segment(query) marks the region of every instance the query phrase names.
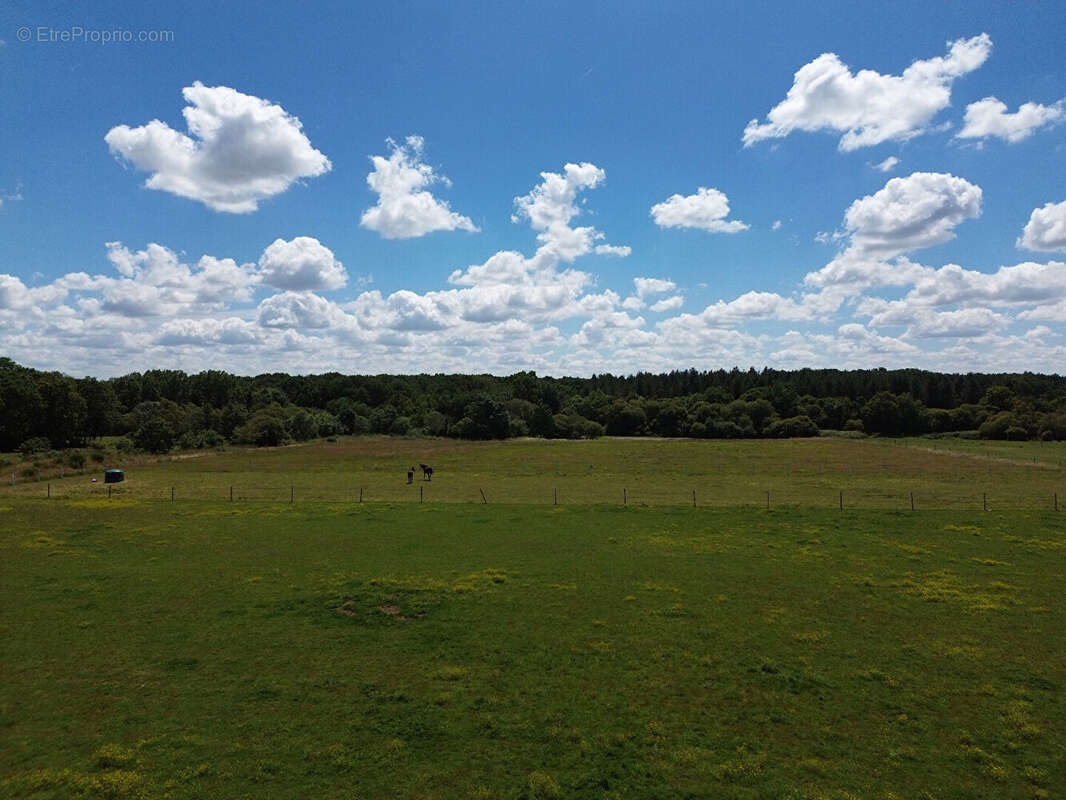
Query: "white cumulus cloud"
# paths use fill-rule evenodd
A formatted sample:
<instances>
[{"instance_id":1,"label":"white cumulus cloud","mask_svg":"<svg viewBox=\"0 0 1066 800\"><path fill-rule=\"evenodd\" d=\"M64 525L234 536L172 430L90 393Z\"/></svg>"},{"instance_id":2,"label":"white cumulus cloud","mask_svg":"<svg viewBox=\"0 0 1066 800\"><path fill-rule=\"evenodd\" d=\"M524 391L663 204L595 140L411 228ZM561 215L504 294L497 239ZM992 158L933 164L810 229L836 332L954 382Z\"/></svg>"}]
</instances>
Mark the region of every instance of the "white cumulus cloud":
<instances>
[{"instance_id":1,"label":"white cumulus cloud","mask_svg":"<svg viewBox=\"0 0 1066 800\"><path fill-rule=\"evenodd\" d=\"M644 299L652 295L665 293L675 289L677 285L672 281L667 279L640 277L636 277L633 279L636 295L639 299Z\"/></svg>"},{"instance_id":2,"label":"white cumulus cloud","mask_svg":"<svg viewBox=\"0 0 1066 800\"><path fill-rule=\"evenodd\" d=\"M343 317L344 313L340 308L324 298L309 291L287 291L270 296L260 303L257 315L259 324L268 328L303 328L318 329L327 328L339 317Z\"/></svg>"},{"instance_id":3,"label":"white cumulus cloud","mask_svg":"<svg viewBox=\"0 0 1066 800\"><path fill-rule=\"evenodd\" d=\"M313 237L299 236L288 242L279 238L266 248L259 259L260 277L264 284L283 290L306 291L332 290L346 286L347 274L342 263L335 258L333 252Z\"/></svg>"},{"instance_id":4,"label":"white cumulus cloud","mask_svg":"<svg viewBox=\"0 0 1066 800\"><path fill-rule=\"evenodd\" d=\"M663 313L680 308L683 304L683 297L679 295L675 295L668 298L665 298L649 306L649 310L656 313Z\"/></svg>"},{"instance_id":5,"label":"white cumulus cloud","mask_svg":"<svg viewBox=\"0 0 1066 800\"><path fill-rule=\"evenodd\" d=\"M141 127L114 126L104 138L113 154L151 174L144 186L203 202L214 210L243 214L257 210L258 202L285 191L295 180L322 175L331 169L330 159L311 146L299 119L269 101L224 86L208 87L196 82L182 91L188 105L182 110L190 135L183 134L157 119Z\"/></svg>"},{"instance_id":6,"label":"white cumulus cloud","mask_svg":"<svg viewBox=\"0 0 1066 800\"><path fill-rule=\"evenodd\" d=\"M1050 106L1029 102L1022 104L1016 112L1010 113L1005 103L992 95L967 106L963 129L957 134L957 138L978 138L996 137L1011 143L1019 142L1029 137L1039 128L1059 123L1066 119L1066 103L1060 101Z\"/></svg>"},{"instance_id":7,"label":"white cumulus cloud","mask_svg":"<svg viewBox=\"0 0 1066 800\"><path fill-rule=\"evenodd\" d=\"M905 140L924 132L934 116L950 104L950 90L954 80L980 67L991 53L992 41L986 33L970 38L950 42L947 56L915 61L899 75L886 75L867 69L852 73L836 54L825 53L799 69L785 99L768 113L766 123L754 118L745 129L742 140L746 147L767 139L784 137L797 130L811 132L824 130L844 133L838 144L841 151L849 151L891 140Z\"/></svg>"},{"instance_id":8,"label":"white cumulus cloud","mask_svg":"<svg viewBox=\"0 0 1066 800\"><path fill-rule=\"evenodd\" d=\"M981 212L982 188L951 174L917 172L907 177L890 179L880 191L853 202L846 212L844 223L846 235L850 238L850 249L854 255L884 258L942 243L954 238L954 228L964 220L977 217Z\"/></svg>"},{"instance_id":9,"label":"white cumulus cloud","mask_svg":"<svg viewBox=\"0 0 1066 800\"><path fill-rule=\"evenodd\" d=\"M1017 243L1018 247L1038 251L1059 251L1066 250L1066 201L1058 203L1047 203L1043 207L1034 209Z\"/></svg>"},{"instance_id":10,"label":"white cumulus cloud","mask_svg":"<svg viewBox=\"0 0 1066 800\"><path fill-rule=\"evenodd\" d=\"M423 162L424 140L421 136L409 136L402 145L390 139L386 141L391 151L388 157L372 156L373 171L367 175L367 184L378 196L377 204L364 212L360 222L361 226L376 231L386 239L403 239L420 237L434 231L449 231L458 229L474 232L479 230L469 218L451 210L448 203L435 197L427 188L438 183L450 187L449 179L435 173L434 169Z\"/></svg>"},{"instance_id":11,"label":"white cumulus cloud","mask_svg":"<svg viewBox=\"0 0 1066 800\"><path fill-rule=\"evenodd\" d=\"M542 182L525 195L514 199L516 209L511 221L528 220L541 245L533 259L545 262L555 261L570 262L593 251L597 247L609 249L599 251L621 255L623 248L628 256L629 247L594 244L605 236L591 226L571 228L571 221L581 213L576 203L577 194L583 190L596 188L606 180L606 172L594 164L583 162L579 164L567 163L562 173L541 172Z\"/></svg>"},{"instance_id":12,"label":"white cumulus cloud","mask_svg":"<svg viewBox=\"0 0 1066 800\"><path fill-rule=\"evenodd\" d=\"M724 193L714 188L698 187L697 194L686 196L675 194L664 201L653 206L650 212L657 226L665 228L693 228L716 233L735 233L748 229L750 225L738 220L725 220L730 211L728 198Z\"/></svg>"}]
</instances>

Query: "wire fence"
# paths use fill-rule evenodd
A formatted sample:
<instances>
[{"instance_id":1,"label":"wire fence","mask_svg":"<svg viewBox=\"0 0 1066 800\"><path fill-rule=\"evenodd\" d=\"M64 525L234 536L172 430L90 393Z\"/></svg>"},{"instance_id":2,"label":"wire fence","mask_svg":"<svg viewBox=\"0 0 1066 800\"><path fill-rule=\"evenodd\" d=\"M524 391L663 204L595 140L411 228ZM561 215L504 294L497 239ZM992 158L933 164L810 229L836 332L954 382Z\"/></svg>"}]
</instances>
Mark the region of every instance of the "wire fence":
<instances>
[{"instance_id":1,"label":"wire fence","mask_svg":"<svg viewBox=\"0 0 1066 800\"><path fill-rule=\"evenodd\" d=\"M840 510L1056 511L1066 510L1066 486L1062 492L1034 486L1005 487L1001 484L952 486L918 485L913 490L899 487L857 486L841 487L780 484L667 487L657 483L608 486L579 482L524 487L511 481L502 484L469 485L420 483L399 486L381 485L343 487L293 483L209 485L138 486L127 483L73 487L69 484L42 482L33 493L20 492L18 496L51 499L134 499L147 501L300 504L312 503L475 504L577 506L602 506L728 508L830 508Z\"/></svg>"}]
</instances>

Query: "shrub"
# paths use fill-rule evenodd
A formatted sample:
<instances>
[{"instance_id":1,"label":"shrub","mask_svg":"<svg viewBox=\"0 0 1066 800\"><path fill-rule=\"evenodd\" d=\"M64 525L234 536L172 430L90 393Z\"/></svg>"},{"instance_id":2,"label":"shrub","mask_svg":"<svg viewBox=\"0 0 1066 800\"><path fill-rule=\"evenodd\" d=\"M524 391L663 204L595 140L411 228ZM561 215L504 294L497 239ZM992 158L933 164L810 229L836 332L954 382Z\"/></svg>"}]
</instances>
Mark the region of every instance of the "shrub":
<instances>
[{"instance_id":1,"label":"shrub","mask_svg":"<svg viewBox=\"0 0 1066 800\"><path fill-rule=\"evenodd\" d=\"M19 452L24 456L29 456L49 450L51 446L50 441L44 437L33 437L26 440L20 445Z\"/></svg>"},{"instance_id":2,"label":"shrub","mask_svg":"<svg viewBox=\"0 0 1066 800\"><path fill-rule=\"evenodd\" d=\"M85 455L83 452L75 450L67 454L67 464L74 469L83 469L87 460Z\"/></svg>"},{"instance_id":3,"label":"shrub","mask_svg":"<svg viewBox=\"0 0 1066 800\"><path fill-rule=\"evenodd\" d=\"M216 431L208 429L209 430L190 431L182 435L178 440L177 444L180 449L202 449L223 447L225 441L221 434Z\"/></svg>"},{"instance_id":4,"label":"shrub","mask_svg":"<svg viewBox=\"0 0 1066 800\"><path fill-rule=\"evenodd\" d=\"M255 412L246 424L236 429L234 436L237 441L258 446L278 446L288 442L288 435L285 424L277 408L268 407Z\"/></svg>"},{"instance_id":5,"label":"shrub","mask_svg":"<svg viewBox=\"0 0 1066 800\"><path fill-rule=\"evenodd\" d=\"M979 428L980 438L1001 440L1006 439L1019 438L1019 430L1021 433L1020 438L1027 438L1027 433L1021 427L1017 418L1012 412L1004 411L996 414L985 421Z\"/></svg>"},{"instance_id":6,"label":"shrub","mask_svg":"<svg viewBox=\"0 0 1066 800\"><path fill-rule=\"evenodd\" d=\"M1018 426L1009 426L1006 431L1006 439L1014 441L1022 441L1028 439L1029 437L1028 433L1025 428Z\"/></svg>"},{"instance_id":7,"label":"shrub","mask_svg":"<svg viewBox=\"0 0 1066 800\"><path fill-rule=\"evenodd\" d=\"M766 429L766 435L777 438L815 437L819 435L818 426L807 416L802 415L773 421Z\"/></svg>"},{"instance_id":8,"label":"shrub","mask_svg":"<svg viewBox=\"0 0 1066 800\"><path fill-rule=\"evenodd\" d=\"M120 437L114 441L114 447L117 453L126 454L133 452L135 450L135 446L132 440L127 437ZM103 457L99 460L103 461Z\"/></svg>"},{"instance_id":9,"label":"shrub","mask_svg":"<svg viewBox=\"0 0 1066 800\"><path fill-rule=\"evenodd\" d=\"M553 417L555 434L556 438L577 439L597 438L604 435L604 427L600 424L576 414L558 414Z\"/></svg>"}]
</instances>

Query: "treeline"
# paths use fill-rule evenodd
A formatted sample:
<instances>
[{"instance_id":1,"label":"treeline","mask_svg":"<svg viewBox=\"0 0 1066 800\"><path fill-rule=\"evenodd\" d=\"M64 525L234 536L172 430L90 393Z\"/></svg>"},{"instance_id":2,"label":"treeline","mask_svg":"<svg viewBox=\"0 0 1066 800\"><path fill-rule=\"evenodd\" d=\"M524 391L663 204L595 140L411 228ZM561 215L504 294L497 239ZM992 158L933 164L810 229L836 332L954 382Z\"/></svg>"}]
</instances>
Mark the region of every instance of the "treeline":
<instances>
[{"instance_id":1,"label":"treeline","mask_svg":"<svg viewBox=\"0 0 1066 800\"><path fill-rule=\"evenodd\" d=\"M945 374L914 370L717 370L555 379L524 372L505 377L482 375L356 376L337 373L303 376L274 373L245 378L213 369L190 375L178 370L151 370L102 381L34 370L0 357L0 450L31 452L82 445L101 436L126 436L129 446L151 452L223 446L227 441L264 446L344 434L428 435L473 439L501 439L510 437L589 438L603 435L726 438L815 436L826 430L881 435L959 434L1001 439L1066 440L1066 377L1031 374Z\"/></svg>"}]
</instances>

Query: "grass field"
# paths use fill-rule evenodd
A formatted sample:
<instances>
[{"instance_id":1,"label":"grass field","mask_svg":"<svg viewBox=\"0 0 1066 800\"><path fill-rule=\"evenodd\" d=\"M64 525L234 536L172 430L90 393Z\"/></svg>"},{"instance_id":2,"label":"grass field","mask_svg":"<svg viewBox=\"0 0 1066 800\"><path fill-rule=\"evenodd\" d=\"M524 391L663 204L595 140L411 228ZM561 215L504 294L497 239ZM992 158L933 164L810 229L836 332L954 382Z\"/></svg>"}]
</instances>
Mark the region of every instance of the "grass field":
<instances>
[{"instance_id":1,"label":"grass field","mask_svg":"<svg viewBox=\"0 0 1066 800\"><path fill-rule=\"evenodd\" d=\"M485 446L435 442L345 441L267 452L235 452L137 467L124 494L108 498L73 490L62 500L23 495L26 485L0 493L0 795L13 798L839 798L1054 798L1066 793L1065 512L803 508L640 506L639 485L665 492L676 482L721 479L726 488L792 476L797 493L852 478L966 487L980 480L1020 495L1041 480L1050 489L1063 475L1047 449L926 454L928 443L768 442L507 443ZM437 468L432 498L463 500L458 480L484 479L491 500L507 486L519 497L487 505L412 501L398 492L395 502L242 502L159 499L167 486L225 486L238 477L285 489L298 473L339 494L353 476L383 491L417 452ZM613 479L633 487L629 506L516 502L565 478L587 497Z\"/></svg>"},{"instance_id":2,"label":"grass field","mask_svg":"<svg viewBox=\"0 0 1066 800\"><path fill-rule=\"evenodd\" d=\"M104 496L108 489L89 477L102 478L103 466L127 467L128 482L115 490L141 499L170 499L172 489L177 500L482 502L481 491L489 503L839 507L842 496L846 508L910 509L911 494L918 509L992 510L1054 510L1056 495L1066 505L1066 443L811 438L803 440L720 441L604 438L595 441L512 440L503 442L460 442L446 439L342 438L337 441L270 449L242 449L180 455L161 460L101 465L95 472L0 485L0 496L54 497ZM416 482L406 486L406 469L429 462L437 471L429 484L416 468Z\"/></svg>"}]
</instances>

